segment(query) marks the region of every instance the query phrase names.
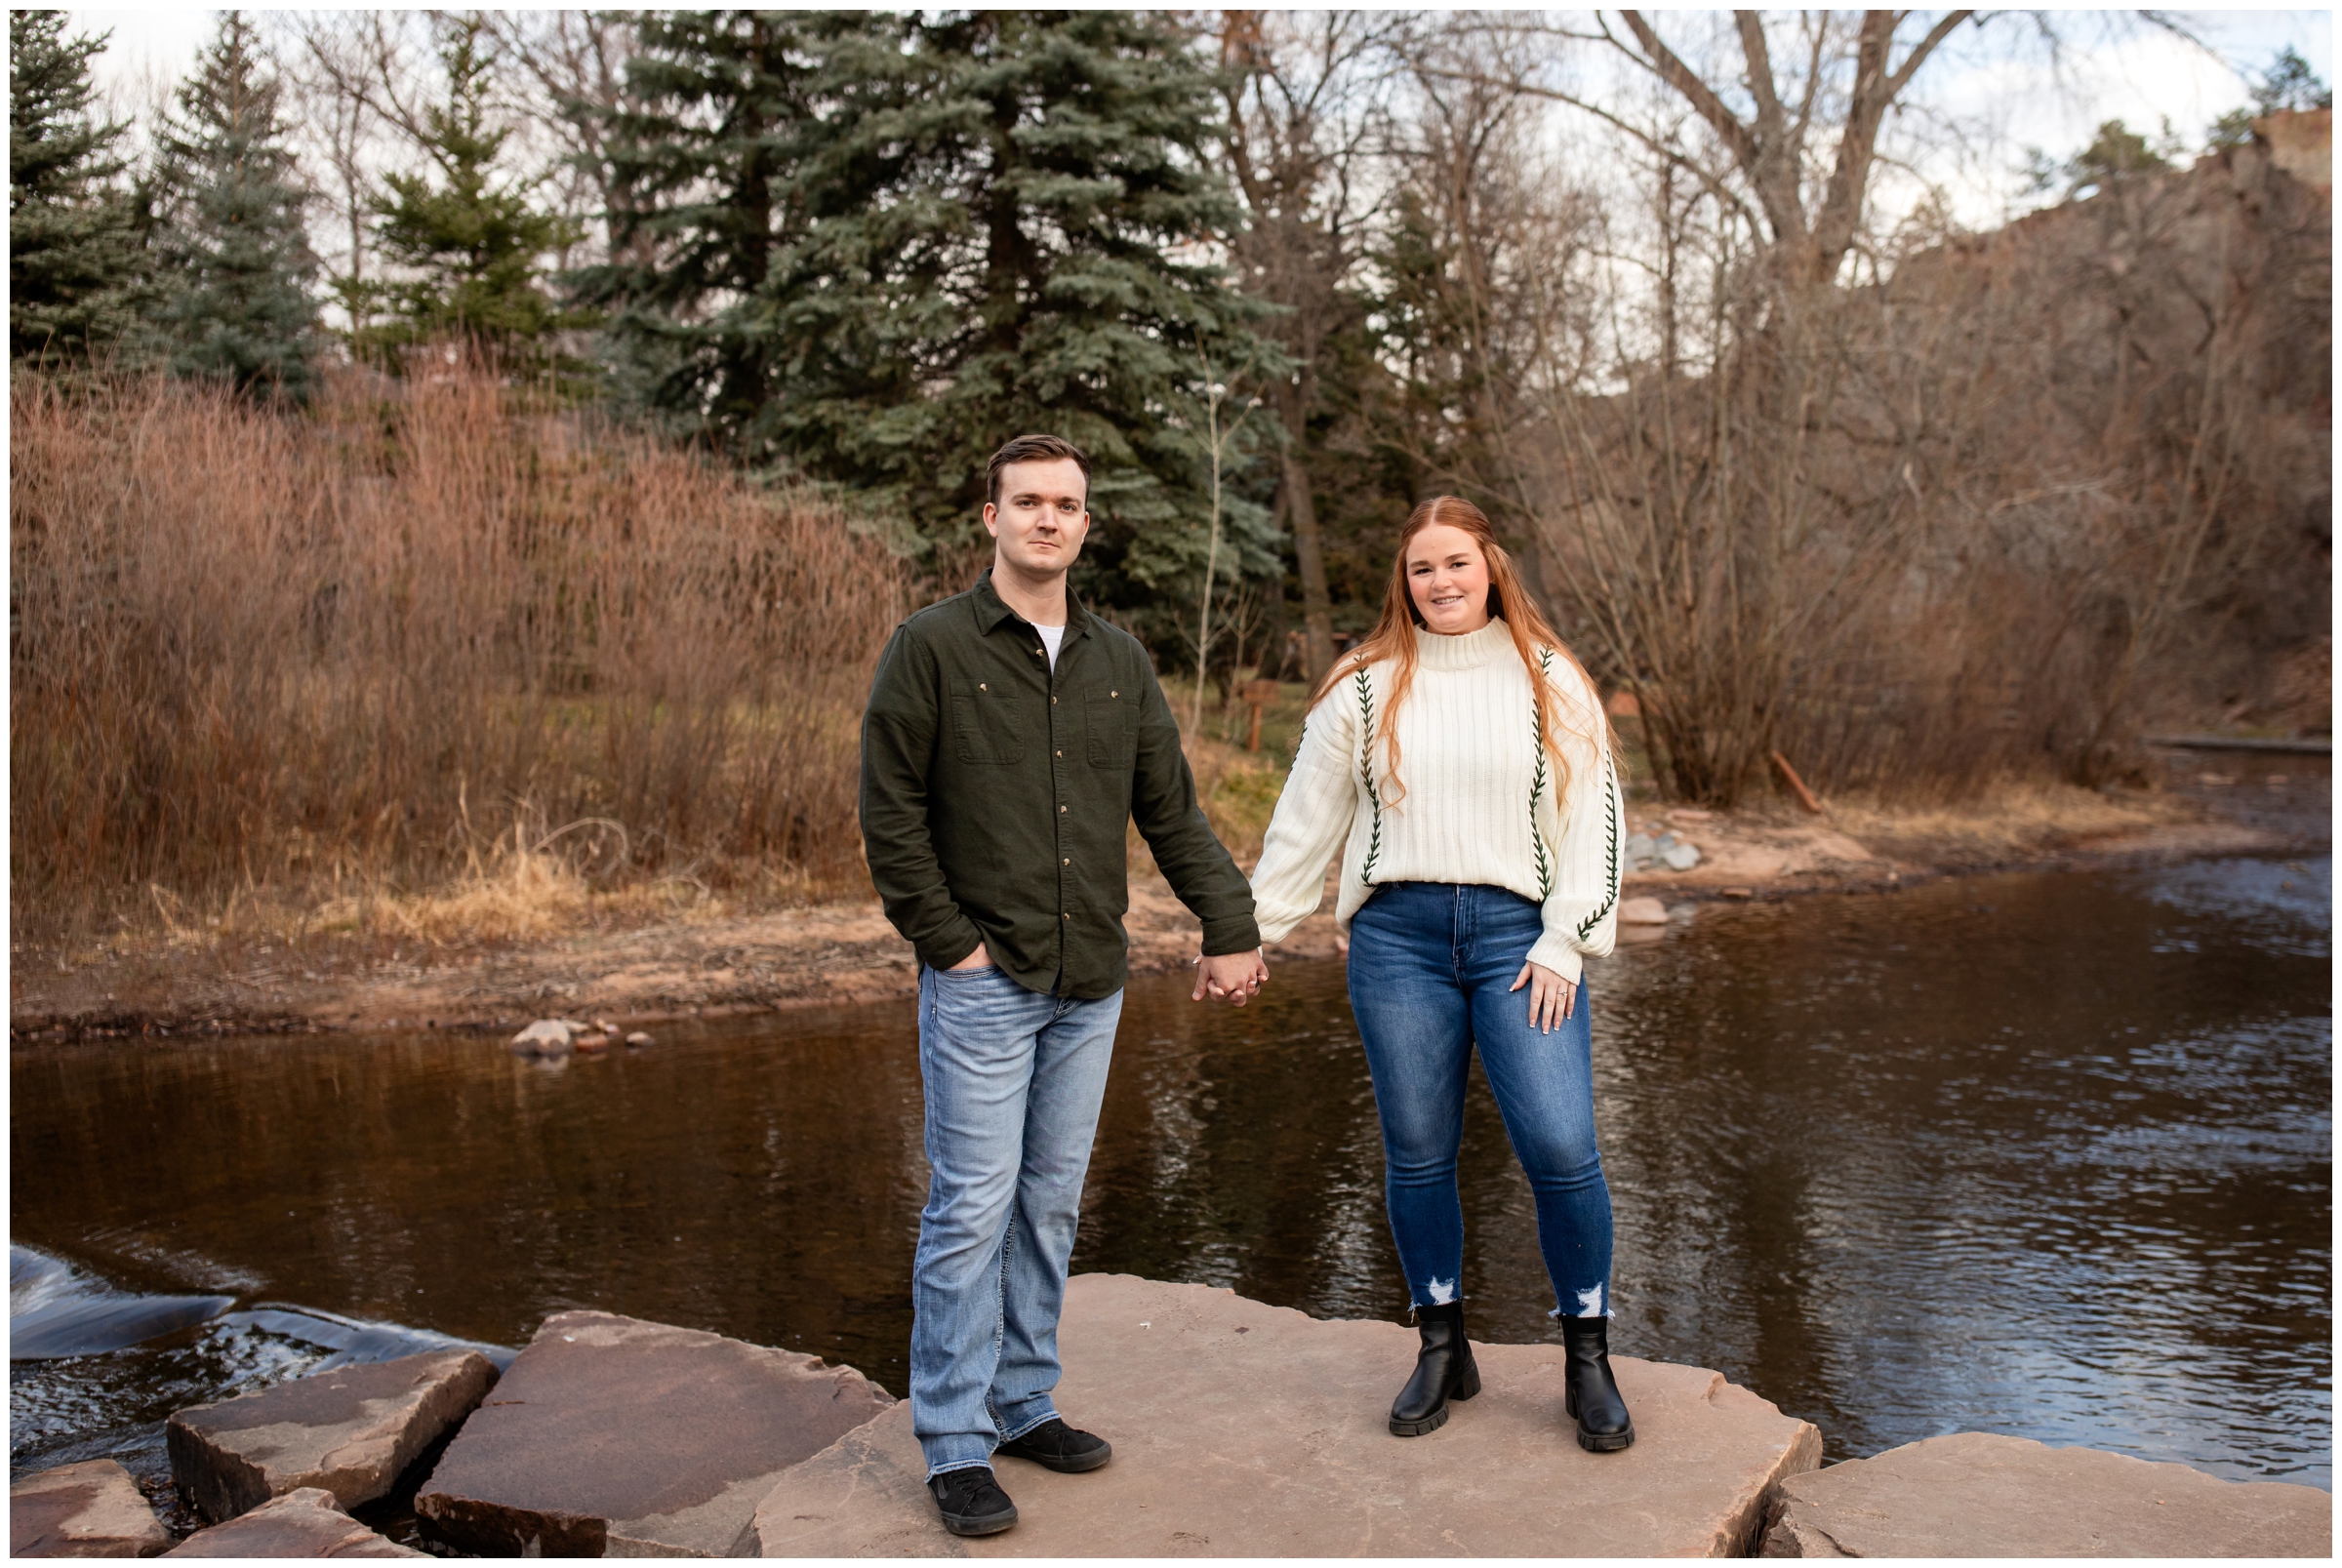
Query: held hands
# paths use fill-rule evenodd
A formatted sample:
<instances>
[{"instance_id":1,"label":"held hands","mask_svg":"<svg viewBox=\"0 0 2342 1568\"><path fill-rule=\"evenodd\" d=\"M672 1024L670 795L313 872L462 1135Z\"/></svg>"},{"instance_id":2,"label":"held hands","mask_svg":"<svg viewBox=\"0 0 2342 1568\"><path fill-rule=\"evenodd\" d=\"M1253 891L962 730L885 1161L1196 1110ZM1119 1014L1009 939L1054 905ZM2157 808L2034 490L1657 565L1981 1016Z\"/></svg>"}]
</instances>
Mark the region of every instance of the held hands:
<instances>
[{"instance_id":1,"label":"held hands","mask_svg":"<svg viewBox=\"0 0 2342 1568\"><path fill-rule=\"evenodd\" d=\"M1530 1024L1542 1033L1549 1033L1563 1021L1572 1017L1577 986L1555 972L1535 963L1526 963L1509 990L1517 991L1525 985L1531 985Z\"/></svg>"},{"instance_id":2,"label":"held hands","mask_svg":"<svg viewBox=\"0 0 2342 1568\"><path fill-rule=\"evenodd\" d=\"M1197 958L1198 976L1191 999L1200 1001L1207 994L1240 1007L1261 989L1268 977L1263 952L1257 948L1250 953ZM954 973L991 967L992 962L983 943L951 968Z\"/></svg>"},{"instance_id":3,"label":"held hands","mask_svg":"<svg viewBox=\"0 0 2342 1568\"><path fill-rule=\"evenodd\" d=\"M1208 994L1239 1008L1266 984L1268 974L1262 949L1257 948L1248 953L1199 957L1193 961L1197 966L1196 983L1191 999L1200 1001Z\"/></svg>"}]
</instances>

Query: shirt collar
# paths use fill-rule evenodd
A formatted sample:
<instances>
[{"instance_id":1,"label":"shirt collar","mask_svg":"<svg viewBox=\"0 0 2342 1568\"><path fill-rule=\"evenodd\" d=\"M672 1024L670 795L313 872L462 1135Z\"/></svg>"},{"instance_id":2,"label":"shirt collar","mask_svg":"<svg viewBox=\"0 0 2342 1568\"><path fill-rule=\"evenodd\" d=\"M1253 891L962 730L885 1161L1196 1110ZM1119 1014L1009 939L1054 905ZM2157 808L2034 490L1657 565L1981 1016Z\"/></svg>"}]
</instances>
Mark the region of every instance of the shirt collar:
<instances>
[{"instance_id":1,"label":"shirt collar","mask_svg":"<svg viewBox=\"0 0 2342 1568\"><path fill-rule=\"evenodd\" d=\"M974 604L980 633L989 636L1004 623L1013 621L1023 623L1023 619L1001 599L991 583L991 569L987 567L974 588ZM1088 617L1070 583L1067 589L1067 641L1086 633Z\"/></svg>"}]
</instances>

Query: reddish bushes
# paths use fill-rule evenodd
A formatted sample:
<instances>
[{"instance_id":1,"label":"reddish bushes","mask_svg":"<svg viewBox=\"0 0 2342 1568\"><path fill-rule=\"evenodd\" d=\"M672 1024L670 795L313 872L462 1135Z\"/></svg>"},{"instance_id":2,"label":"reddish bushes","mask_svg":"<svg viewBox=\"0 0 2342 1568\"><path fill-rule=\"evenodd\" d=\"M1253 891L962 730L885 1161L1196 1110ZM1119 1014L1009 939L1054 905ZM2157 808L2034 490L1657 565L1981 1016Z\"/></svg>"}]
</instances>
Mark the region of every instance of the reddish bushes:
<instances>
[{"instance_id":1,"label":"reddish bushes","mask_svg":"<svg viewBox=\"0 0 2342 1568\"><path fill-rule=\"evenodd\" d=\"M908 600L898 562L807 490L763 491L692 457L571 413L545 413L476 370L407 386L346 377L311 416L286 419L159 381L68 399L28 376L13 386L12 911L21 931L248 894L307 903L356 888L415 890L476 870L491 844L554 855L603 885L673 877L713 885L837 886L856 875L854 728L872 655Z\"/></svg>"}]
</instances>

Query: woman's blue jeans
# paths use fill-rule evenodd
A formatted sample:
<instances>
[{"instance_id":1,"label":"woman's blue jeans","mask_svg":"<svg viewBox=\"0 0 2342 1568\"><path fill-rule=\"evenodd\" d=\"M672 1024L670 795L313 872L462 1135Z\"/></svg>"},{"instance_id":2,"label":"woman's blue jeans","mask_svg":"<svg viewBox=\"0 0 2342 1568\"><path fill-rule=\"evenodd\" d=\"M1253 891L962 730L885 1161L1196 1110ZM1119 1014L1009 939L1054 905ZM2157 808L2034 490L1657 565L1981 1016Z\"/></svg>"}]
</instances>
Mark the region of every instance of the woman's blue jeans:
<instances>
[{"instance_id":1,"label":"woman's blue jeans","mask_svg":"<svg viewBox=\"0 0 2342 1568\"><path fill-rule=\"evenodd\" d=\"M1387 1213L1415 1307L1459 1301L1464 1235L1456 1174L1469 1065L1475 1042L1507 1132L1534 1191L1542 1254L1558 1302L1554 1315L1606 1316L1613 1234L1611 1210L1595 1133L1588 995L1581 984L1572 1017L1547 1034L1529 1025L1530 987L1509 990L1543 929L1539 905L1499 887L1408 882L1384 885L1352 918L1348 975L1352 1004L1372 1073L1385 1146Z\"/></svg>"}]
</instances>

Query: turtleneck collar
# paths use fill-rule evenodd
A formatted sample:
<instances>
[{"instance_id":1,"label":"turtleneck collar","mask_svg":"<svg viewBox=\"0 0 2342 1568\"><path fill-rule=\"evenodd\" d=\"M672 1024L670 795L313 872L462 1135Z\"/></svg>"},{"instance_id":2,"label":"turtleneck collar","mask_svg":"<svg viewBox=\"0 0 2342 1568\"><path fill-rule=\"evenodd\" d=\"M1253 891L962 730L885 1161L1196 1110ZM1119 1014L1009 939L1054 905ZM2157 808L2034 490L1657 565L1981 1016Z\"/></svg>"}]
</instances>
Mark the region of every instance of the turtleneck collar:
<instances>
[{"instance_id":1,"label":"turtleneck collar","mask_svg":"<svg viewBox=\"0 0 2342 1568\"><path fill-rule=\"evenodd\" d=\"M1486 625L1474 632L1458 635L1444 635L1432 632L1420 626L1414 628L1421 667L1442 671L1464 671L1487 664L1500 654L1513 652L1511 633L1502 618L1492 618Z\"/></svg>"}]
</instances>

